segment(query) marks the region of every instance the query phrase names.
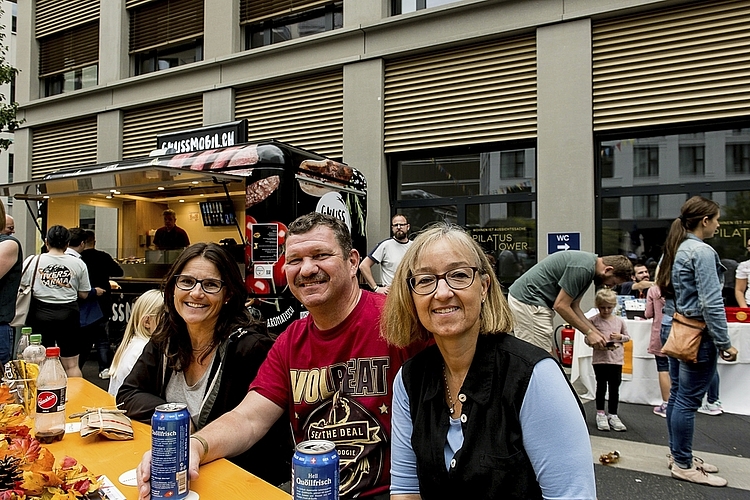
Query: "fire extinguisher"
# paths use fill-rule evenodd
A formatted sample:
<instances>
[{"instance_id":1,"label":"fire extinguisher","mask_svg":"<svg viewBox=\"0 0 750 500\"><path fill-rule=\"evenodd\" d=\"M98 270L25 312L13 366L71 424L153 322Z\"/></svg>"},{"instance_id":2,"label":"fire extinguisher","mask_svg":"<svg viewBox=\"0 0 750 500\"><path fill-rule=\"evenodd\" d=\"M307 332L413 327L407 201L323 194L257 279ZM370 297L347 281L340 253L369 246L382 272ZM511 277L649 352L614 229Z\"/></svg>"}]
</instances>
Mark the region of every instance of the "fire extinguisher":
<instances>
[{"instance_id":1,"label":"fire extinguisher","mask_svg":"<svg viewBox=\"0 0 750 500\"><path fill-rule=\"evenodd\" d=\"M560 359L561 364L565 367L571 367L573 360L573 344L576 330L567 324L565 324L558 327L555 331L555 335L554 335L558 358ZM562 329L560 334L561 338L562 349L561 350L557 343L557 330Z\"/></svg>"}]
</instances>

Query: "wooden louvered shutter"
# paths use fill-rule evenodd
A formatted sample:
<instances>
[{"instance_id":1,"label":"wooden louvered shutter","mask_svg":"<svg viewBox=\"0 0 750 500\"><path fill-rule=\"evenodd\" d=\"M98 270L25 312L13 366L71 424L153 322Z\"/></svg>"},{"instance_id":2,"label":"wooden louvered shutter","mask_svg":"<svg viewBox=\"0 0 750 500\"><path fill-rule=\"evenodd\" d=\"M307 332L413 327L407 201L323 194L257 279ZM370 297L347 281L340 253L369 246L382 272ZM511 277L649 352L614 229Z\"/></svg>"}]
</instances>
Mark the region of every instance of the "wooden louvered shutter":
<instances>
[{"instance_id":1,"label":"wooden louvered shutter","mask_svg":"<svg viewBox=\"0 0 750 500\"><path fill-rule=\"evenodd\" d=\"M99 8L100 0L37 0L36 7L35 38L42 38L58 32L67 30L74 27L99 19Z\"/></svg>"},{"instance_id":2,"label":"wooden louvered shutter","mask_svg":"<svg viewBox=\"0 0 750 500\"><path fill-rule=\"evenodd\" d=\"M155 2L151 2L130 10L130 53L136 53L201 37L203 36L204 18L204 0L161 0Z\"/></svg>"},{"instance_id":3,"label":"wooden louvered shutter","mask_svg":"<svg viewBox=\"0 0 750 500\"><path fill-rule=\"evenodd\" d=\"M384 119L385 153L530 138L536 137L536 43L534 35L519 37L409 57L387 62L385 68Z\"/></svg>"},{"instance_id":4,"label":"wooden louvered shutter","mask_svg":"<svg viewBox=\"0 0 750 500\"><path fill-rule=\"evenodd\" d=\"M87 25L50 35L40 40L40 60L39 77L42 78L54 74L79 68L97 63L99 54L99 21Z\"/></svg>"},{"instance_id":5,"label":"wooden louvered shutter","mask_svg":"<svg viewBox=\"0 0 750 500\"><path fill-rule=\"evenodd\" d=\"M32 129L32 171L31 176L33 180L42 179L45 175L64 168L78 167L95 164L97 159L97 117L83 117L73 122L69 122L36 128Z\"/></svg>"},{"instance_id":6,"label":"wooden louvered shutter","mask_svg":"<svg viewBox=\"0 0 750 500\"><path fill-rule=\"evenodd\" d=\"M322 75L306 76L287 82L277 83L236 91L235 114L236 119L248 119L248 141L275 139L333 158L341 158L343 154L343 75L340 70Z\"/></svg>"},{"instance_id":7,"label":"wooden louvered shutter","mask_svg":"<svg viewBox=\"0 0 750 500\"><path fill-rule=\"evenodd\" d=\"M748 60L750 49L750 1L703 2L593 23L593 64L594 130L606 130L750 115L750 74Z\"/></svg>"},{"instance_id":8,"label":"wooden louvered shutter","mask_svg":"<svg viewBox=\"0 0 750 500\"><path fill-rule=\"evenodd\" d=\"M163 133L201 127L203 122L203 116L202 96L181 101L172 102L131 110L125 111L123 118L123 159L146 156L153 150L157 148L156 136Z\"/></svg>"},{"instance_id":9,"label":"wooden louvered shutter","mask_svg":"<svg viewBox=\"0 0 750 500\"><path fill-rule=\"evenodd\" d=\"M314 7L330 3L334 0L240 0L240 20L241 24L253 23L276 17L283 16L310 9Z\"/></svg>"}]
</instances>

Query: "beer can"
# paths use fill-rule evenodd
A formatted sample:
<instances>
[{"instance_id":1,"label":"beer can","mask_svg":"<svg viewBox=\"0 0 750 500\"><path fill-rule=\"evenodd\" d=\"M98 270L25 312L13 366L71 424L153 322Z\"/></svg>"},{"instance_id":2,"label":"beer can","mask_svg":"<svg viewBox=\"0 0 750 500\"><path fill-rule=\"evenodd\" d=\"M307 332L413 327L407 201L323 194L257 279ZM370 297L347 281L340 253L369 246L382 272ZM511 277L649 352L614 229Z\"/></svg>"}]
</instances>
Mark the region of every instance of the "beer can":
<instances>
[{"instance_id":1,"label":"beer can","mask_svg":"<svg viewBox=\"0 0 750 500\"><path fill-rule=\"evenodd\" d=\"M189 460L190 415L186 405L181 403L169 403L157 406L151 420L152 448L151 477L150 481L152 498L168 498L172 500L184 499L189 493L189 480L188 476Z\"/></svg>"},{"instance_id":2,"label":"beer can","mask_svg":"<svg viewBox=\"0 0 750 500\"><path fill-rule=\"evenodd\" d=\"M339 456L333 442L324 440L308 440L297 445L292 459L292 495L294 500L339 500Z\"/></svg>"}]
</instances>

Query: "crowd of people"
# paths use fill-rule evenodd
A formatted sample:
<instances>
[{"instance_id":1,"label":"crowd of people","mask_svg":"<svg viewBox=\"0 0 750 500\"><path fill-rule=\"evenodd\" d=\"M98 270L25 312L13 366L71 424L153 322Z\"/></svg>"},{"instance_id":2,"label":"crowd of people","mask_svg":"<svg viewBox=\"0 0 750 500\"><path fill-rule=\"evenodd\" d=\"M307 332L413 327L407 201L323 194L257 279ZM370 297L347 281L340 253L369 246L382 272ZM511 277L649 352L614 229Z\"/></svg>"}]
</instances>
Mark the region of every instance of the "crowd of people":
<instances>
[{"instance_id":1,"label":"crowd of people","mask_svg":"<svg viewBox=\"0 0 750 500\"><path fill-rule=\"evenodd\" d=\"M100 372L108 377L110 393L131 418L147 422L160 403L184 402L191 414L190 477L198 477L200 465L225 457L267 481L288 491L290 462L295 444L322 436L361 451L341 457L340 490L342 497L410 499L443 498L468 492L483 498L597 498L594 470L584 409L555 355L553 344L555 313L580 332L592 348L596 382L596 425L599 430L626 431L618 412L624 345L630 340L624 321L613 313L618 301L614 287L625 285L634 294L647 298L647 316L654 319L649 352L655 355L663 403L653 411L667 420L671 474L678 479L716 486L726 485L715 467L692 455L694 417L707 393L712 412L718 404L717 356L732 362L738 353L729 340L721 295L721 264L715 251L705 243L720 225L718 204L697 196L687 201L671 228L654 282L646 268L621 255L602 256L582 251L557 252L540 261L516 280L506 298L487 254L462 227L437 223L411 238L407 217L397 214L391 221L392 238L380 243L362 260L343 221L317 212L301 216L289 225L284 249L286 278L291 292L309 312L274 340L246 306L248 294L238 267L226 250L215 243L195 243L186 247L164 278L161 289L144 293L135 303L122 341L112 357L103 318L82 323L89 303L108 311L109 278L123 273L111 257L95 249L95 236L77 228L51 227L45 238L46 252L23 259L20 242L0 229L0 355L6 363L13 351L12 307L19 284L33 284L33 300L28 322L46 346L58 345L67 375L81 376L79 357L96 346ZM705 322L698 363L689 363L661 354L675 311ZM140 498L150 498L150 451L136 469ZM593 283L598 314L587 318L580 303ZM371 432L355 436L337 431L353 424L367 427ZM380 280L372 271L379 264Z\"/></svg>"}]
</instances>

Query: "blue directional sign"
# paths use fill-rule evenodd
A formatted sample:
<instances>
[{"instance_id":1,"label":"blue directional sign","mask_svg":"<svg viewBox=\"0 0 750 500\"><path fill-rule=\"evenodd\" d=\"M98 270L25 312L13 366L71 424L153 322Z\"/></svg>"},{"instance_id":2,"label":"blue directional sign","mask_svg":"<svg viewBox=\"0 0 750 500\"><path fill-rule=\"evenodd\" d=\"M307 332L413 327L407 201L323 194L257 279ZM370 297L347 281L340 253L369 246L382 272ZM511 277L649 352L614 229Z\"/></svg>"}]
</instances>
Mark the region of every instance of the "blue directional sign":
<instances>
[{"instance_id":1,"label":"blue directional sign","mask_svg":"<svg viewBox=\"0 0 750 500\"><path fill-rule=\"evenodd\" d=\"M574 250L580 250L580 232L574 232L572 233L548 233L548 254L550 254L561 251Z\"/></svg>"}]
</instances>

